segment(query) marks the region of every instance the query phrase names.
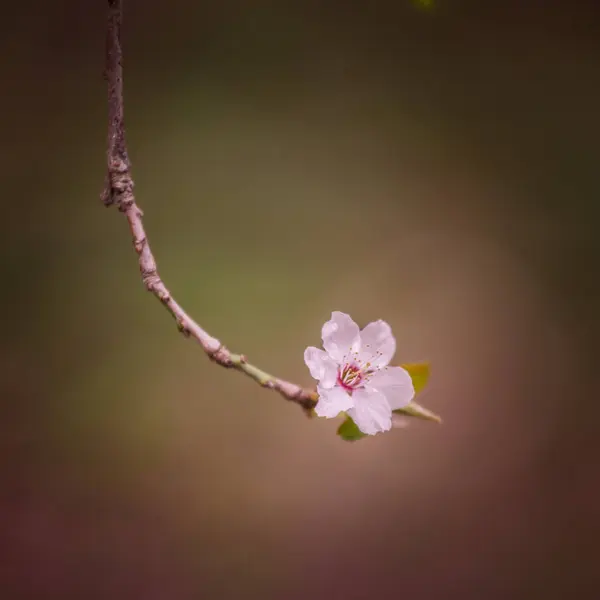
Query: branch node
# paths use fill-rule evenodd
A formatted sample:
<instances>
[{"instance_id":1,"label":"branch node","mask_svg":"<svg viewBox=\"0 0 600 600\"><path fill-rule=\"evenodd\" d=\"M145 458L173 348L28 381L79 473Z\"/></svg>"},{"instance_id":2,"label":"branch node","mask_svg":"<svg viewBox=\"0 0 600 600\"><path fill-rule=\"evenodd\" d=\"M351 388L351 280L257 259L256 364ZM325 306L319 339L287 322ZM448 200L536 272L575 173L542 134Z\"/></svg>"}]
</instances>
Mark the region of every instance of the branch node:
<instances>
[{"instance_id":1,"label":"branch node","mask_svg":"<svg viewBox=\"0 0 600 600\"><path fill-rule=\"evenodd\" d=\"M142 251L147 242L146 237L142 237L144 238L134 240L133 242L135 250L140 255Z\"/></svg>"},{"instance_id":2,"label":"branch node","mask_svg":"<svg viewBox=\"0 0 600 600\"><path fill-rule=\"evenodd\" d=\"M231 368L235 366L231 358L231 355L228 349L222 344L214 350L207 349L206 352L211 360L227 368Z\"/></svg>"},{"instance_id":3,"label":"branch node","mask_svg":"<svg viewBox=\"0 0 600 600\"><path fill-rule=\"evenodd\" d=\"M147 290L151 292L156 294L158 298L162 301L161 293L163 293L161 289L161 282L160 278L157 273L156 269L153 268L145 271L142 267L141 271L143 283Z\"/></svg>"},{"instance_id":4,"label":"branch node","mask_svg":"<svg viewBox=\"0 0 600 600\"><path fill-rule=\"evenodd\" d=\"M186 326L182 321L178 320L177 321L177 327L180 333L182 333L186 338L190 336L190 333Z\"/></svg>"}]
</instances>

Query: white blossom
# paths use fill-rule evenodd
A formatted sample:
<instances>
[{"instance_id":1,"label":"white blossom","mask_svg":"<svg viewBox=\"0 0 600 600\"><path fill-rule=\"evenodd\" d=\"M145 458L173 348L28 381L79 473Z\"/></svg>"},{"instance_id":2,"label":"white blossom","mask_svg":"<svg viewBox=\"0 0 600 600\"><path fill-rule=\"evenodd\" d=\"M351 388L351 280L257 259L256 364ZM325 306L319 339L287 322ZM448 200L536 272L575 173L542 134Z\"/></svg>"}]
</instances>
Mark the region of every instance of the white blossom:
<instances>
[{"instance_id":1,"label":"white blossom","mask_svg":"<svg viewBox=\"0 0 600 600\"><path fill-rule=\"evenodd\" d=\"M304 358L312 376L319 382L317 387L319 399L314 411L321 417L334 418L344 411L351 417L362 432L371 435L392 429L392 411L407 406L416 393L409 373L402 367L388 366L396 350L396 342L389 325L381 320L370 323L362 331L349 315L335 311L328 322L323 325L322 332L323 350L311 346L305 350Z\"/></svg>"}]
</instances>

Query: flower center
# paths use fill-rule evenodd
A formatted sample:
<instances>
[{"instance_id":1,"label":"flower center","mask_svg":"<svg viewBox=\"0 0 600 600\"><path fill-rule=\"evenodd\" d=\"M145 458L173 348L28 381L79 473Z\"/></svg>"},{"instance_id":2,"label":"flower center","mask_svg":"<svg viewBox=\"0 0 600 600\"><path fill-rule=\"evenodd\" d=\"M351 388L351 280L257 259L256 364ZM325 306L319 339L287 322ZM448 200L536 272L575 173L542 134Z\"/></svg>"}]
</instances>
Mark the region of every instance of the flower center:
<instances>
[{"instance_id":1,"label":"flower center","mask_svg":"<svg viewBox=\"0 0 600 600\"><path fill-rule=\"evenodd\" d=\"M363 379L363 371L357 365L351 364L346 364L338 370L338 384L348 391L351 391L359 387Z\"/></svg>"}]
</instances>

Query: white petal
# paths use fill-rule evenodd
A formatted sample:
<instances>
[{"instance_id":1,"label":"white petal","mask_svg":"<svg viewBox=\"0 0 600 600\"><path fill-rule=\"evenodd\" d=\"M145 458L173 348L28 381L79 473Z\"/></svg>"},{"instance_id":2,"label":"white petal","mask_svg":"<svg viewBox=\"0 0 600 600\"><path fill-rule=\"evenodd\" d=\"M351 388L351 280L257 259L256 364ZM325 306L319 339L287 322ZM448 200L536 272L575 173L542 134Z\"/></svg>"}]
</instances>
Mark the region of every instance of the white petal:
<instances>
[{"instance_id":1,"label":"white petal","mask_svg":"<svg viewBox=\"0 0 600 600\"><path fill-rule=\"evenodd\" d=\"M392 410L402 408L411 402L414 396L415 392L411 377L407 371L400 367L385 367L369 376L366 386L376 390L384 394Z\"/></svg>"},{"instance_id":2,"label":"white petal","mask_svg":"<svg viewBox=\"0 0 600 600\"><path fill-rule=\"evenodd\" d=\"M381 432L390 430L392 426L392 411L384 395L376 390L360 389L353 392L354 408L347 411L361 431L366 434L371 435Z\"/></svg>"},{"instance_id":3,"label":"white petal","mask_svg":"<svg viewBox=\"0 0 600 600\"><path fill-rule=\"evenodd\" d=\"M332 418L336 417L340 412L349 410L353 405L353 400L347 392L342 387L335 387L331 389L325 389L318 385L319 399L315 408L316 414L321 417Z\"/></svg>"},{"instance_id":4,"label":"white petal","mask_svg":"<svg viewBox=\"0 0 600 600\"><path fill-rule=\"evenodd\" d=\"M315 347L309 347L305 349L304 360L310 371L312 377L320 382L320 385L326 388L330 388L334 386L337 380L337 365L331 357L324 351Z\"/></svg>"},{"instance_id":5,"label":"white petal","mask_svg":"<svg viewBox=\"0 0 600 600\"><path fill-rule=\"evenodd\" d=\"M359 326L347 314L336 311L332 313L331 320L323 324L322 333L323 346L330 356L339 363L350 353L358 351L360 344Z\"/></svg>"},{"instance_id":6,"label":"white petal","mask_svg":"<svg viewBox=\"0 0 600 600\"><path fill-rule=\"evenodd\" d=\"M363 363L369 363L376 368L388 365L396 351L396 342L389 324L382 320L378 320L367 325L360 333L361 343L360 347L359 360Z\"/></svg>"}]
</instances>

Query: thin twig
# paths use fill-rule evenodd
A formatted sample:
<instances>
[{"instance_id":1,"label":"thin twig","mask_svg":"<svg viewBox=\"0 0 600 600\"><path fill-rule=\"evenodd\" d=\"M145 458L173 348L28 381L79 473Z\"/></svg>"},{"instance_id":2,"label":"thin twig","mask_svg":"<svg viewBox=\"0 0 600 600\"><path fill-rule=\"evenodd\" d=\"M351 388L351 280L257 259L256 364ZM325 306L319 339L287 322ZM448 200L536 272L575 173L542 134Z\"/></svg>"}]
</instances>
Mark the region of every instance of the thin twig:
<instances>
[{"instance_id":1,"label":"thin twig","mask_svg":"<svg viewBox=\"0 0 600 600\"><path fill-rule=\"evenodd\" d=\"M315 407L318 395L315 391L275 377L248 363L244 355L231 353L219 340L213 337L191 318L175 300L159 276L156 262L149 244L142 220L143 214L136 202L133 190L134 186L126 144L123 113L123 85L121 40L122 10L122 0L108 0L108 21L106 47L106 65L105 76L108 82L108 107L109 111L107 153L107 174L104 188L101 198L106 206L114 205L124 214L129 224L134 246L139 258L139 266L145 288L158 298L175 319L179 329L185 336L194 338L202 347L210 359L223 367L235 369L244 373L264 387L278 391L283 397L300 405L309 413Z\"/></svg>"}]
</instances>

